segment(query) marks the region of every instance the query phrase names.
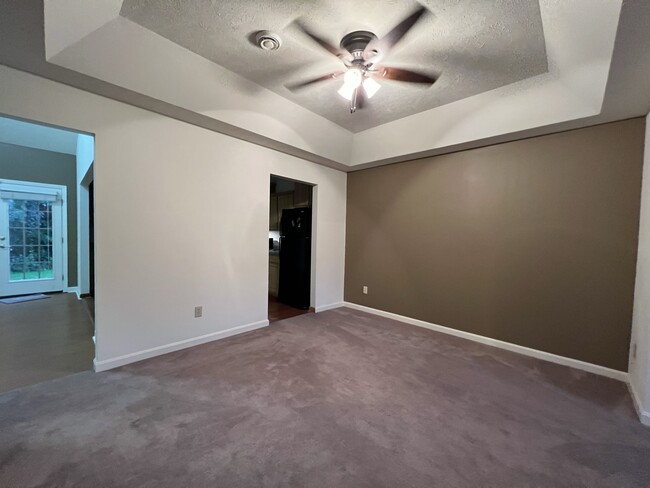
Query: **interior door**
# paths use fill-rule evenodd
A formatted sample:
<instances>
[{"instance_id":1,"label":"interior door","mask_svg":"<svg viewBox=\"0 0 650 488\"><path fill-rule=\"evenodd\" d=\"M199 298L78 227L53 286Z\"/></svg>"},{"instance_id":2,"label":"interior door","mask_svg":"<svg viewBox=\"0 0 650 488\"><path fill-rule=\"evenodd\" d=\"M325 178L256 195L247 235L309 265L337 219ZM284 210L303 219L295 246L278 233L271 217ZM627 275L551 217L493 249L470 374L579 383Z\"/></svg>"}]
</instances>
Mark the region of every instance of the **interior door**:
<instances>
[{"instance_id":1,"label":"interior door","mask_svg":"<svg viewBox=\"0 0 650 488\"><path fill-rule=\"evenodd\" d=\"M46 186L31 187L23 184L10 184L2 183L0 187L0 296L8 296L59 291L63 290L64 285L63 266L64 257L63 238L63 191L60 187Z\"/></svg>"}]
</instances>

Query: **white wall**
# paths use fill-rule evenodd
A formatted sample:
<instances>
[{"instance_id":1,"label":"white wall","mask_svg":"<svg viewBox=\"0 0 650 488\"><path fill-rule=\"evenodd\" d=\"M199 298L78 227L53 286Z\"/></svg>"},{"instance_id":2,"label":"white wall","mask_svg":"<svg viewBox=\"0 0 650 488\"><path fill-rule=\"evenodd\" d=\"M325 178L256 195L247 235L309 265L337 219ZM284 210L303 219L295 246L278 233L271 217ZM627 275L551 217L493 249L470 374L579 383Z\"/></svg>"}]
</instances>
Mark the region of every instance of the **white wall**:
<instances>
[{"instance_id":1,"label":"white wall","mask_svg":"<svg viewBox=\"0 0 650 488\"><path fill-rule=\"evenodd\" d=\"M650 115L646 120L646 132L642 195L641 200L641 210L634 307L633 316L632 335L629 370L630 384L642 421L650 426Z\"/></svg>"},{"instance_id":2,"label":"white wall","mask_svg":"<svg viewBox=\"0 0 650 488\"><path fill-rule=\"evenodd\" d=\"M95 134L95 220L97 369L102 369L267 324L269 179L271 173L312 183L316 186L314 306L318 309L343 301L346 174L318 165L56 83L0 66L0 113L67 127ZM203 319L193 319L193 307L203 305Z\"/></svg>"},{"instance_id":3,"label":"white wall","mask_svg":"<svg viewBox=\"0 0 650 488\"><path fill-rule=\"evenodd\" d=\"M94 140L93 136L82 134L77 135L76 158L77 184L77 221L78 231L77 236L78 250L77 254L78 258L78 288L79 294L86 294L90 292L90 283L89 224L89 189L88 184L92 179L92 170L91 166L94 160Z\"/></svg>"}]
</instances>

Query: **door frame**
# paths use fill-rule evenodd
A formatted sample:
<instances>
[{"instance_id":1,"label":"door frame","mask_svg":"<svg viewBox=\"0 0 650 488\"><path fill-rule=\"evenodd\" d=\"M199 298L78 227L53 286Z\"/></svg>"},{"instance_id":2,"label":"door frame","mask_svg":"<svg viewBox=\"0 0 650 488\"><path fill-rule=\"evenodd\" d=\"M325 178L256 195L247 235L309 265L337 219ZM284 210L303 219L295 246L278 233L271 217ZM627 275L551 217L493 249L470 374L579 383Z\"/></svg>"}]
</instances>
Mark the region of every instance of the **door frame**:
<instances>
[{"instance_id":1,"label":"door frame","mask_svg":"<svg viewBox=\"0 0 650 488\"><path fill-rule=\"evenodd\" d=\"M91 207L90 190L90 186L94 181L94 161L93 161L77 185L77 253L78 259L77 268L77 293L80 298L93 295L94 287L90 270L94 267L94 263L91 258L95 254L90 249L91 242L94 242L94 236L91 236L90 225L91 216L94 222L94 208Z\"/></svg>"},{"instance_id":2,"label":"door frame","mask_svg":"<svg viewBox=\"0 0 650 488\"><path fill-rule=\"evenodd\" d=\"M60 231L63 240L61 244L61 270L63 274L62 285L62 292L68 291L68 244L67 207L67 187L63 185L5 179L0 180L0 186L5 186L12 187L18 191L29 192L30 189L35 190L41 189L43 190L56 191L61 193L61 227Z\"/></svg>"},{"instance_id":3,"label":"door frame","mask_svg":"<svg viewBox=\"0 0 650 488\"><path fill-rule=\"evenodd\" d=\"M270 215L270 209L271 193L270 182L274 177L283 179L310 186L311 188L311 245L310 268L310 312L315 311L316 291L316 275L317 271L316 260L317 238L317 220L318 198L318 184L304 180L284 175L283 174L271 171L269 174L267 189L268 192L267 197L267 215ZM267 277L270 264L270 257L268 253L268 248L267 241L265 241L267 260ZM268 278L267 281L267 297L269 292L268 285Z\"/></svg>"}]
</instances>

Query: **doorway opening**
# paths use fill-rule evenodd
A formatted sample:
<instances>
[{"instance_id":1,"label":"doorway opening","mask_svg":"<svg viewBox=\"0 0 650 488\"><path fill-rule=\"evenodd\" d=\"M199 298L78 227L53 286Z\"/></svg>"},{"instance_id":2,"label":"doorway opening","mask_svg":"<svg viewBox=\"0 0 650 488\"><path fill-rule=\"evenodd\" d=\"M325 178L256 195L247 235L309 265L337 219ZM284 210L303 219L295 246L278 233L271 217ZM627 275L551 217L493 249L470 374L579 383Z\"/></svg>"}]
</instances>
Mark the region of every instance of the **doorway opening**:
<instances>
[{"instance_id":1,"label":"doorway opening","mask_svg":"<svg viewBox=\"0 0 650 488\"><path fill-rule=\"evenodd\" d=\"M94 333L94 312L91 304L82 299L82 289L88 288L90 267L84 256L88 255L87 243L92 241L88 225L94 211L88 206L84 190L92 179L92 165L94 158L94 136L73 131L0 115L0 338L0 364L0 393L74 373L92 369L95 354Z\"/></svg>"},{"instance_id":2,"label":"doorway opening","mask_svg":"<svg viewBox=\"0 0 650 488\"><path fill-rule=\"evenodd\" d=\"M270 181L269 249L269 271L268 316L270 323L314 311L311 304L312 238L312 215L313 185L272 175Z\"/></svg>"}]
</instances>

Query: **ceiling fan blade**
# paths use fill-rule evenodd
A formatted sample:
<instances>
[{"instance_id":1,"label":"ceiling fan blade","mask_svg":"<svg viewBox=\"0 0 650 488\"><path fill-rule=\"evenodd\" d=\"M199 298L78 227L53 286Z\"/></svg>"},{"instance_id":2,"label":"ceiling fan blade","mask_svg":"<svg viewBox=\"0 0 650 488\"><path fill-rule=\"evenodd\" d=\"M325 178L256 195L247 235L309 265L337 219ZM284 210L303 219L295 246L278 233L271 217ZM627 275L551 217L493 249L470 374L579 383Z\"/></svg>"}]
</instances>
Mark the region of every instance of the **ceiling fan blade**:
<instances>
[{"instance_id":1,"label":"ceiling fan blade","mask_svg":"<svg viewBox=\"0 0 650 488\"><path fill-rule=\"evenodd\" d=\"M338 47L334 46L320 37L307 27L300 21L295 22L299 29L323 48L340 59L344 61L351 61L352 57L351 53L345 49Z\"/></svg>"},{"instance_id":2,"label":"ceiling fan blade","mask_svg":"<svg viewBox=\"0 0 650 488\"><path fill-rule=\"evenodd\" d=\"M368 61L372 61L376 63L388 53L406 34L420 19L427 11L427 8L421 6L397 25L387 34L383 38L374 40L370 42L364 51L364 59Z\"/></svg>"},{"instance_id":3,"label":"ceiling fan blade","mask_svg":"<svg viewBox=\"0 0 650 488\"><path fill-rule=\"evenodd\" d=\"M287 85L284 86L291 91L296 91L314 84L332 79L337 78L345 73L342 70L341 72L335 72L315 78L303 82Z\"/></svg>"},{"instance_id":4,"label":"ceiling fan blade","mask_svg":"<svg viewBox=\"0 0 650 488\"><path fill-rule=\"evenodd\" d=\"M409 70L398 68L384 67L378 69L378 75L385 79L397 81L432 85L437 81L438 77L437 75L430 75Z\"/></svg>"}]
</instances>

